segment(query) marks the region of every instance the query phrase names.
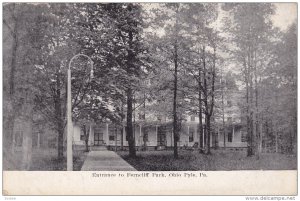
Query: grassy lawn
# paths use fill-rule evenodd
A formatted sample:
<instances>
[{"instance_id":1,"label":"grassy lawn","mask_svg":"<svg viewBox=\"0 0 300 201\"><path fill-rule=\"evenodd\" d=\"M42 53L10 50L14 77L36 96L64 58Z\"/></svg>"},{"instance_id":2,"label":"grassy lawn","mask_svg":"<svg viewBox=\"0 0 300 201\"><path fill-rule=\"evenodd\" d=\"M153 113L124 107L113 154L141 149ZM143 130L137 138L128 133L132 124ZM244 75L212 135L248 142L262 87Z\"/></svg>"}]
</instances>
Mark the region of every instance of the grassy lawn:
<instances>
[{"instance_id":1,"label":"grassy lawn","mask_svg":"<svg viewBox=\"0 0 300 201\"><path fill-rule=\"evenodd\" d=\"M41 171L41 170L52 171L66 171L67 161L65 154L64 155L64 159L60 162L57 158L57 150L53 150L53 152L47 152L51 154L46 154L37 152L37 154L33 154L32 163L30 170ZM85 148L84 146L76 146L73 151L73 170L76 171L80 171L88 152L84 152Z\"/></svg>"},{"instance_id":2,"label":"grassy lawn","mask_svg":"<svg viewBox=\"0 0 300 201\"><path fill-rule=\"evenodd\" d=\"M64 159L61 161L57 160L57 150L55 149L41 149L43 148L37 149L36 148L32 150L32 157L30 169L32 171L65 171L67 166L66 161L66 153L64 153ZM83 146L76 146L73 151L73 167L74 171L80 171L85 159L86 159L88 152L84 151L85 147ZM21 170L21 169L20 165L22 160L22 153L21 151L17 151L14 156L14 162L7 166L5 164L3 168L5 170Z\"/></svg>"},{"instance_id":3,"label":"grassy lawn","mask_svg":"<svg viewBox=\"0 0 300 201\"><path fill-rule=\"evenodd\" d=\"M175 160L173 157L173 151L153 151L137 152L137 158L133 159L128 157L128 151L121 151L117 152L120 156L135 168L140 171L193 171L200 170L204 171L227 170L297 170L297 159L296 155L289 155L270 153L263 153L258 161L255 157L246 157L246 151L213 150L211 155L207 155L201 154L196 151L179 150L179 159Z\"/></svg>"}]
</instances>

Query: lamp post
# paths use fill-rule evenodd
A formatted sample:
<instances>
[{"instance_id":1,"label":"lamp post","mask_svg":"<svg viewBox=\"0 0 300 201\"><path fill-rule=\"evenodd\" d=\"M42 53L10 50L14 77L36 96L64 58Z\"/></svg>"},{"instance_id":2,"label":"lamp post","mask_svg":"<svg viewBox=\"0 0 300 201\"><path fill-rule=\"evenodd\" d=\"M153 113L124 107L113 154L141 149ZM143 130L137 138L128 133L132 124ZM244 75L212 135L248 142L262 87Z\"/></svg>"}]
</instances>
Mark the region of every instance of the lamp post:
<instances>
[{"instance_id":1,"label":"lamp post","mask_svg":"<svg viewBox=\"0 0 300 201\"><path fill-rule=\"evenodd\" d=\"M88 59L91 63L91 77L93 74L93 62L90 57L84 54L78 54L74 56L70 60L67 73L68 74L67 87L67 171L72 171L73 169L73 162L72 143L73 139L72 126L72 108L71 89L71 65L73 60L77 57L82 56Z\"/></svg>"}]
</instances>

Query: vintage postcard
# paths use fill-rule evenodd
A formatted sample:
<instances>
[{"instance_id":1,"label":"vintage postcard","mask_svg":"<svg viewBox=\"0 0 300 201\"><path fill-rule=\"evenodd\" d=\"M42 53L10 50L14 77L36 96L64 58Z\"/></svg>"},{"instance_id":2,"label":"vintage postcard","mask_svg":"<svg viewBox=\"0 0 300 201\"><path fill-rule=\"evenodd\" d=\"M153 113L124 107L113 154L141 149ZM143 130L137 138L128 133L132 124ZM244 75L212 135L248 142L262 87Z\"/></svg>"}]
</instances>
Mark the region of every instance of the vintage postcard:
<instances>
[{"instance_id":1,"label":"vintage postcard","mask_svg":"<svg viewBox=\"0 0 300 201\"><path fill-rule=\"evenodd\" d=\"M2 196L35 195L232 195L255 196L281 196L285 200L294 200L297 195L297 38L298 34L297 3L235 3L231 2L157 3L121 2L117 3L85 2L48 3L2 2L2 68L3 100Z\"/></svg>"}]
</instances>

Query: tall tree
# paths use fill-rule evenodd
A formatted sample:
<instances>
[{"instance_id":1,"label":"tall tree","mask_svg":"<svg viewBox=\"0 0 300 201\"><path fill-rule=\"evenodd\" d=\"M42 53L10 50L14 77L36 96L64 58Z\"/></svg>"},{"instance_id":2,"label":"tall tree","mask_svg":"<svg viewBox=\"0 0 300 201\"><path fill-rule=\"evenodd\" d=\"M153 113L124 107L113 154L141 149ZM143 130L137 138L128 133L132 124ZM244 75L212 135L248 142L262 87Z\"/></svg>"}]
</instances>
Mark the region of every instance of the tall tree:
<instances>
[{"instance_id":1,"label":"tall tree","mask_svg":"<svg viewBox=\"0 0 300 201\"><path fill-rule=\"evenodd\" d=\"M155 50L159 52L160 56L156 57L159 61L160 65L163 64L168 73L171 72L173 77L172 80L173 85L167 88L172 90L173 95L172 100L172 108L173 128L174 154L174 158L178 158L178 149L177 144L179 140L179 125L180 121L178 115L178 111L181 100L183 100L182 93L179 97L179 82L182 72L182 68L180 67L180 63L183 52L183 47L185 42L184 35L186 31L183 26L183 15L186 5L178 3L174 4L166 4L162 4L159 8L155 9L155 16L154 18L155 24L152 23L152 28L157 28L156 26L163 25L165 34L161 36L154 36L159 44L155 44ZM168 83L165 87L167 87Z\"/></svg>"},{"instance_id":2,"label":"tall tree","mask_svg":"<svg viewBox=\"0 0 300 201\"><path fill-rule=\"evenodd\" d=\"M213 116L213 112L215 99L215 90L216 68L216 50L217 46L220 46L220 39L215 28L212 28L212 25L216 20L218 16L218 8L217 4L190 4L186 11L186 22L189 26L189 30L188 34L190 42L189 47L189 56L186 56L186 67L189 73L196 82L195 86L189 86L193 88L190 98L195 103L197 99L197 108L196 112L199 117L199 142L201 150L206 149L205 152L210 153L211 120ZM205 118L205 129L203 129L203 113ZM196 96L192 94L198 94Z\"/></svg>"},{"instance_id":3,"label":"tall tree","mask_svg":"<svg viewBox=\"0 0 300 201\"><path fill-rule=\"evenodd\" d=\"M266 55L265 46L271 37L271 33L272 23L270 17L274 12L274 6L269 3L262 4L226 4L222 7L231 14L226 18L227 22L225 24L226 30L233 34L231 40L235 45L235 48L232 48L237 61L243 66L243 72L246 91L246 98L245 96L246 104L247 129L248 137L248 156L254 155L258 150L258 144L256 143L261 134L258 130L258 120L259 116L258 111L258 87L259 83L258 70L258 65L260 57Z\"/></svg>"},{"instance_id":4,"label":"tall tree","mask_svg":"<svg viewBox=\"0 0 300 201\"><path fill-rule=\"evenodd\" d=\"M277 30L276 39L267 47L270 49L268 57L265 58L263 63L265 67L263 73L264 79L261 79L260 84L261 90L259 110L263 115L264 118L262 122L261 128L264 132L264 149L272 150L276 152L289 153L293 153L295 150L295 141L297 130L295 125L297 120L296 113L296 77L297 61L296 63L297 48L296 26L294 22L286 31Z\"/></svg>"},{"instance_id":5,"label":"tall tree","mask_svg":"<svg viewBox=\"0 0 300 201\"><path fill-rule=\"evenodd\" d=\"M133 110L134 112L133 103L134 92L138 87L139 79L145 71L146 65L145 58L146 46L142 43L143 20L141 13L142 10L139 4L128 3L130 4L107 4L105 8L109 14L114 30L114 36L113 41L114 47L110 56L114 59L115 64L115 69L114 73L116 73L119 79L115 81L118 87L119 86L121 90L125 90L126 94L126 104L127 116L126 120L127 122L126 131L128 139L129 149L129 157L135 157L136 155L133 125Z\"/></svg>"},{"instance_id":6,"label":"tall tree","mask_svg":"<svg viewBox=\"0 0 300 201\"><path fill-rule=\"evenodd\" d=\"M57 132L57 141L58 159L62 160L63 156L64 136L64 130L66 122L65 120L66 108L66 71L69 60L76 51L76 46L74 49L74 44L70 43L70 34L69 29L71 25L68 20L63 10L66 10L67 6L66 4L51 4L50 6L44 5L43 10L38 22L39 31L44 37L39 40L37 48L41 48L39 59L36 64L36 69L35 74L36 80L36 85L39 89L39 93L35 94L35 100L37 108L52 124Z\"/></svg>"},{"instance_id":7,"label":"tall tree","mask_svg":"<svg viewBox=\"0 0 300 201\"><path fill-rule=\"evenodd\" d=\"M31 158L32 138L34 109L33 98L37 88L34 87L33 76L34 65L37 59L36 42L41 36L35 32L37 28L37 22L41 14L41 10L39 6L28 4L21 4L12 3L4 5L5 16L3 20L4 24L4 45L8 48L4 48L8 50L4 52L4 75L6 75L4 81L4 101L8 103L4 108L4 120L5 124L4 141L4 150L5 158L14 162L15 168L20 164L22 169L29 169L30 167ZM17 124L22 124L24 129L21 131L23 142L22 144L23 154L21 163L16 161L17 157L14 157L15 135ZM12 47L8 46L12 43Z\"/></svg>"}]
</instances>

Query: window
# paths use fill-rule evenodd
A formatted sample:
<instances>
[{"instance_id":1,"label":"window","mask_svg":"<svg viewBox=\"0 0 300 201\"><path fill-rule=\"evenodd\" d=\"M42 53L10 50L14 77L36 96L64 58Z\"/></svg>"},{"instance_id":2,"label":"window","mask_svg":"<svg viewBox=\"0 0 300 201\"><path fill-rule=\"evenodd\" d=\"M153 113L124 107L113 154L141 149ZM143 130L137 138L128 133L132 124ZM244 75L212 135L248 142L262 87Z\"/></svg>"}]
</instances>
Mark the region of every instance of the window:
<instances>
[{"instance_id":1,"label":"window","mask_svg":"<svg viewBox=\"0 0 300 201\"><path fill-rule=\"evenodd\" d=\"M100 131L102 130L95 129L94 136L94 145L100 145L104 143L103 136L103 132Z\"/></svg>"},{"instance_id":2,"label":"window","mask_svg":"<svg viewBox=\"0 0 300 201\"><path fill-rule=\"evenodd\" d=\"M232 122L232 117L227 117L227 121L230 122Z\"/></svg>"},{"instance_id":3,"label":"window","mask_svg":"<svg viewBox=\"0 0 300 201\"><path fill-rule=\"evenodd\" d=\"M241 132L241 142L247 142L247 133L242 131Z\"/></svg>"},{"instance_id":4,"label":"window","mask_svg":"<svg viewBox=\"0 0 300 201\"><path fill-rule=\"evenodd\" d=\"M161 125L163 126L158 126L157 129L157 145L160 146L166 146L166 126L165 126Z\"/></svg>"},{"instance_id":5,"label":"window","mask_svg":"<svg viewBox=\"0 0 300 201\"><path fill-rule=\"evenodd\" d=\"M194 132L190 132L189 135L189 142L193 142L194 140L193 136L194 138Z\"/></svg>"},{"instance_id":6,"label":"window","mask_svg":"<svg viewBox=\"0 0 300 201\"><path fill-rule=\"evenodd\" d=\"M231 131L229 132L228 133L228 142L232 142L233 133Z\"/></svg>"},{"instance_id":7,"label":"window","mask_svg":"<svg viewBox=\"0 0 300 201\"><path fill-rule=\"evenodd\" d=\"M127 142L129 138L127 129L128 129L126 125L124 131L125 129L125 134L126 138L125 136Z\"/></svg>"},{"instance_id":8,"label":"window","mask_svg":"<svg viewBox=\"0 0 300 201\"><path fill-rule=\"evenodd\" d=\"M148 129L150 128L144 127L142 128L143 138L143 142L148 142L149 141L148 136L148 132L149 130Z\"/></svg>"},{"instance_id":9,"label":"window","mask_svg":"<svg viewBox=\"0 0 300 201\"><path fill-rule=\"evenodd\" d=\"M114 141L115 140L115 136L111 135L109 137L109 141Z\"/></svg>"},{"instance_id":10,"label":"window","mask_svg":"<svg viewBox=\"0 0 300 201\"><path fill-rule=\"evenodd\" d=\"M85 134L88 134L86 133L90 131L87 131L88 127L86 125L82 125L80 135L80 141L84 141L85 139Z\"/></svg>"},{"instance_id":11,"label":"window","mask_svg":"<svg viewBox=\"0 0 300 201\"><path fill-rule=\"evenodd\" d=\"M80 139L81 141L85 140L85 136L84 136L83 132L81 132Z\"/></svg>"},{"instance_id":12,"label":"window","mask_svg":"<svg viewBox=\"0 0 300 201\"><path fill-rule=\"evenodd\" d=\"M148 133L144 133L143 138L144 143L145 142L146 142L150 141L148 139Z\"/></svg>"},{"instance_id":13,"label":"window","mask_svg":"<svg viewBox=\"0 0 300 201\"><path fill-rule=\"evenodd\" d=\"M191 121L195 121L195 116L191 116Z\"/></svg>"}]
</instances>

